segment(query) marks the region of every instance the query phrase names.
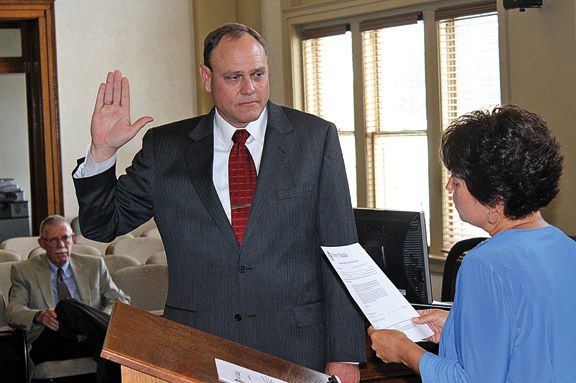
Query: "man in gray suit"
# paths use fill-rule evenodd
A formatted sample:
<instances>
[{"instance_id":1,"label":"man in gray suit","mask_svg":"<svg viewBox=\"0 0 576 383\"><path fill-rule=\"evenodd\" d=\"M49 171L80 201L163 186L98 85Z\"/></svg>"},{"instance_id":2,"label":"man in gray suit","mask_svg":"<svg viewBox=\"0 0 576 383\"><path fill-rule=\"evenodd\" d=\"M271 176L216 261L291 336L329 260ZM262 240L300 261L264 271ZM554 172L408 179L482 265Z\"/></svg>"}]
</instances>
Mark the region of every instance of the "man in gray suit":
<instances>
[{"instance_id":1,"label":"man in gray suit","mask_svg":"<svg viewBox=\"0 0 576 383\"><path fill-rule=\"evenodd\" d=\"M264 39L255 31L240 24L226 24L206 36L200 75L206 91L211 92L216 107L209 114L149 130L144 137L142 147L123 177L115 178L115 153L152 119L146 116L130 124L128 80L118 71L108 74L106 83L100 86L91 127L92 141L89 153L73 174L80 207L80 221L84 236L102 241L109 241L154 217L164 242L169 266L169 291L164 313L167 318L240 343L305 366L339 376L346 383L359 382L358 362L365 361L364 321L322 253L319 245L334 246L355 243L357 239L345 170L335 125L314 116L269 102L268 63ZM240 192L249 198L235 203L236 145L247 147L246 164L256 190ZM245 143L232 142L238 134L244 135Z\"/></svg>"},{"instance_id":2,"label":"man in gray suit","mask_svg":"<svg viewBox=\"0 0 576 383\"><path fill-rule=\"evenodd\" d=\"M41 222L39 244L46 252L12 266L11 277L12 287L10 291L7 309L7 321L13 326L27 330L27 340L31 345L31 359L36 364L49 360L58 360L99 354L106 326L106 318L117 300L129 303L129 299L112 281L102 258L82 255L72 253L74 235L70 226L64 218L56 215L48 217ZM80 325L87 331L80 333L70 333ZM76 315L73 319L69 314ZM61 318L57 313L65 317Z\"/></svg>"}]
</instances>

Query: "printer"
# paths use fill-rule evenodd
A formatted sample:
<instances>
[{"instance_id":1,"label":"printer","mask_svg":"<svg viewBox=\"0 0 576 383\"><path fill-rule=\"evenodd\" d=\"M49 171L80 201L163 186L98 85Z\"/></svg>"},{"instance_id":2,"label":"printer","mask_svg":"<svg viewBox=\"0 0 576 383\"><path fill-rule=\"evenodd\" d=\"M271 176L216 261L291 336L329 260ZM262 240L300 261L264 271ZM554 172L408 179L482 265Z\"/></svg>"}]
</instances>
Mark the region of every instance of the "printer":
<instances>
[{"instance_id":1,"label":"printer","mask_svg":"<svg viewBox=\"0 0 576 383\"><path fill-rule=\"evenodd\" d=\"M0 178L0 242L9 238L30 235L30 230L28 206L28 201L24 200L24 191L18 186L13 178Z\"/></svg>"},{"instance_id":2,"label":"printer","mask_svg":"<svg viewBox=\"0 0 576 383\"><path fill-rule=\"evenodd\" d=\"M0 219L7 218L13 218L28 217L28 201L24 201L24 193L14 181L12 178L0 178Z\"/></svg>"}]
</instances>

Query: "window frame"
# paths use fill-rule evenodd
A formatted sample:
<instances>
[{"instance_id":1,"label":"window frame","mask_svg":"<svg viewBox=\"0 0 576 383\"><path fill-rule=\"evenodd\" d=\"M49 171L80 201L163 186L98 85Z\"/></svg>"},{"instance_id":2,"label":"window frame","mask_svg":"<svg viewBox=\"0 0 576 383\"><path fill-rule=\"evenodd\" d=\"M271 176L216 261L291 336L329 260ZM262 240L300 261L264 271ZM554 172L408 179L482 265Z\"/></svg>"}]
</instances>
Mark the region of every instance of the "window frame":
<instances>
[{"instance_id":1,"label":"window frame","mask_svg":"<svg viewBox=\"0 0 576 383\"><path fill-rule=\"evenodd\" d=\"M364 124L364 98L362 86L363 71L360 23L364 21L382 18L389 18L416 12L421 13L424 26L426 101L428 149L428 157L430 201L430 250L431 258L443 259L446 255L442 245L443 238L442 225L442 191L444 187L442 179L442 167L438 153L442 131L442 113L438 35L436 16L436 11L470 7L485 3L494 3L494 1L452 0L419 0L368 2L361 0L351 0L342 2L320 2L316 5L296 6L284 5L283 16L285 35L285 51L289 56L291 72L285 74L285 100L291 100L294 107L304 111L304 90L302 61L301 35L304 30L318 28L325 28L336 24L349 26L352 38L353 70L356 75L354 80L356 157L359 165L365 163L367 134ZM509 102L509 82L508 37L503 33L507 28L507 16L498 3L501 100L503 104ZM357 166L357 206L368 206L368 181L367 166Z\"/></svg>"}]
</instances>

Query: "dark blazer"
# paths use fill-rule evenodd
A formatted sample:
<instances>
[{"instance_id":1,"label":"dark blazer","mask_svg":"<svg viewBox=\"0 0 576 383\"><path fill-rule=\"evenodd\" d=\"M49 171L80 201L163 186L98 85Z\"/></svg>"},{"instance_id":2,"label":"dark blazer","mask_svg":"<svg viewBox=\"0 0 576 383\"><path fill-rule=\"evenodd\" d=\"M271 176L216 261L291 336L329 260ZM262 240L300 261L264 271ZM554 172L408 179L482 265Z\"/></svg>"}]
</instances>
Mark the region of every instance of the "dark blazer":
<instances>
[{"instance_id":1,"label":"dark blazer","mask_svg":"<svg viewBox=\"0 0 576 383\"><path fill-rule=\"evenodd\" d=\"M165 245L169 268L169 293L164 313L167 318L243 344L308 367L322 370L327 362L365 361L364 323L356 307L321 252L320 245L335 246L357 242L356 232L342 156L335 126L317 117L268 102L268 124L256 189L241 248L222 207L212 180L214 110L209 114L148 130L143 139L143 146L124 175L116 180L114 168L93 177L74 180L80 207L79 217L83 234L88 238L107 242L154 217Z\"/></svg>"}]
</instances>

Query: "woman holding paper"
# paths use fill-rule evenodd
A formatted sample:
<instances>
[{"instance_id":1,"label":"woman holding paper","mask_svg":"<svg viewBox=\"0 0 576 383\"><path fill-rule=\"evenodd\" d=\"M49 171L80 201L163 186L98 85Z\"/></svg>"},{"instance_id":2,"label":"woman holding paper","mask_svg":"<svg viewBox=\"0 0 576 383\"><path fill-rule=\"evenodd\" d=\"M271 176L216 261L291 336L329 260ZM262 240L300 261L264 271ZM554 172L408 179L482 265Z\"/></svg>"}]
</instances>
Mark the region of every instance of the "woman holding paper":
<instances>
[{"instance_id":1,"label":"woman holding paper","mask_svg":"<svg viewBox=\"0 0 576 383\"><path fill-rule=\"evenodd\" d=\"M576 243L542 218L540 211L557 195L563 160L556 140L551 136L543 119L532 113L513 106L501 106L491 111L475 111L456 120L443 134L441 152L443 163L452 174L445 188L453 194L453 200L462 220L485 230L492 236L467 254L459 271L454 304L451 311L425 310L413 322L429 324L436 334L428 340L440 342L440 355L429 354L398 331L368 329L377 357L387 362L402 362L421 374L423 382L571 382L576 374L576 354L573 350L576 321L572 312L576 306Z\"/></svg>"}]
</instances>

